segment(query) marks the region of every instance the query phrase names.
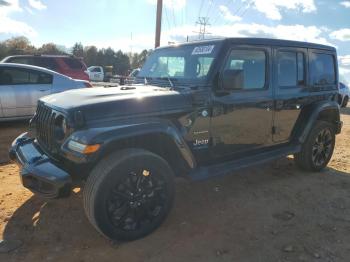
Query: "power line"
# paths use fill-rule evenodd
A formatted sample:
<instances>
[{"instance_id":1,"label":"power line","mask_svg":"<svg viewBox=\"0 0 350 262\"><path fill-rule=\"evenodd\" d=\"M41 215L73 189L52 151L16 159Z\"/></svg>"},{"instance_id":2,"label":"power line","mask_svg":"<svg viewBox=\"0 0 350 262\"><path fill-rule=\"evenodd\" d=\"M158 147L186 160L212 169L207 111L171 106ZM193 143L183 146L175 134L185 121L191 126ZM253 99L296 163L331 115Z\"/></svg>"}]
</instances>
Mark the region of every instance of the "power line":
<instances>
[{"instance_id":1,"label":"power line","mask_svg":"<svg viewBox=\"0 0 350 262\"><path fill-rule=\"evenodd\" d=\"M169 20L168 12L166 7L164 7L164 11L167 24L167 25L169 32L171 28Z\"/></svg>"},{"instance_id":2,"label":"power line","mask_svg":"<svg viewBox=\"0 0 350 262\"><path fill-rule=\"evenodd\" d=\"M198 17L201 17L201 12L203 7L204 1L205 0L202 0L201 3L198 15Z\"/></svg>"},{"instance_id":3,"label":"power line","mask_svg":"<svg viewBox=\"0 0 350 262\"><path fill-rule=\"evenodd\" d=\"M174 7L172 4L172 13L174 25L174 28L178 27L177 26L176 18L175 13Z\"/></svg>"},{"instance_id":4,"label":"power line","mask_svg":"<svg viewBox=\"0 0 350 262\"><path fill-rule=\"evenodd\" d=\"M209 13L213 8L213 6L214 0L209 0L208 9L207 10L206 17L209 17Z\"/></svg>"},{"instance_id":5,"label":"power line","mask_svg":"<svg viewBox=\"0 0 350 262\"><path fill-rule=\"evenodd\" d=\"M196 25L199 25L199 31L193 33L198 33L198 37L200 41L201 40L205 39L205 36L210 34L212 34L206 31L208 25L209 26L210 26L209 21L209 17L199 17L196 23Z\"/></svg>"},{"instance_id":6,"label":"power line","mask_svg":"<svg viewBox=\"0 0 350 262\"><path fill-rule=\"evenodd\" d=\"M239 17L243 18L243 17L250 7L250 6L253 2L255 0L250 0L246 6L244 2L242 2L240 6L236 11L236 12L231 15L235 16L239 16L238 15L240 11L242 11L242 8L246 9L242 12L241 13L241 16ZM226 25L233 23L231 22L233 21L229 21L224 24Z\"/></svg>"}]
</instances>

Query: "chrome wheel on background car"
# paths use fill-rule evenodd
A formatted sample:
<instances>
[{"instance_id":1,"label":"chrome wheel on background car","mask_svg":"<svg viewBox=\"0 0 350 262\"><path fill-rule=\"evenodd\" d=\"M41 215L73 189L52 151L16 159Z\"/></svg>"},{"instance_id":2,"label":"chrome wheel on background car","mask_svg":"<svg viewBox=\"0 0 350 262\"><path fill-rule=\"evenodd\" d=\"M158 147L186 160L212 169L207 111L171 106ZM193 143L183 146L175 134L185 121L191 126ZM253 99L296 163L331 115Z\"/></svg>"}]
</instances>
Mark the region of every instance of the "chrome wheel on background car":
<instances>
[{"instance_id":1,"label":"chrome wheel on background car","mask_svg":"<svg viewBox=\"0 0 350 262\"><path fill-rule=\"evenodd\" d=\"M140 149L126 149L114 153L101 160L92 171L86 182L83 193L84 207L88 218L95 228L105 236L110 239L115 240L134 240L146 236L160 226L167 216L172 207L175 191L174 189L173 172L169 165L163 158L148 151Z\"/></svg>"}]
</instances>

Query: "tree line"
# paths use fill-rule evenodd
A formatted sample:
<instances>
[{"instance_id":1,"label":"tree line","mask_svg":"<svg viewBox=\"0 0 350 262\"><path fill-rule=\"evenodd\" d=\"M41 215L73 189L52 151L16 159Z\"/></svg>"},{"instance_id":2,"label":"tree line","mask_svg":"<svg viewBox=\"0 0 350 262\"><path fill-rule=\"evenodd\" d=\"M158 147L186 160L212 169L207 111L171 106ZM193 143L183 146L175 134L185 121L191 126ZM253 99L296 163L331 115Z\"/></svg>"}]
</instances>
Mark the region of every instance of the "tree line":
<instances>
[{"instance_id":1,"label":"tree line","mask_svg":"<svg viewBox=\"0 0 350 262\"><path fill-rule=\"evenodd\" d=\"M125 75L133 69L141 67L149 54L150 54L151 50L144 50L139 53L126 53L120 50L116 51L110 47L98 49L96 46L84 46L80 43L76 43L70 50L53 43L48 43L44 44L40 47L36 47L32 45L28 38L22 36L20 37L16 37L0 42L0 60L11 55L41 54L50 55L73 55L82 58L87 66L113 66L113 74Z\"/></svg>"}]
</instances>

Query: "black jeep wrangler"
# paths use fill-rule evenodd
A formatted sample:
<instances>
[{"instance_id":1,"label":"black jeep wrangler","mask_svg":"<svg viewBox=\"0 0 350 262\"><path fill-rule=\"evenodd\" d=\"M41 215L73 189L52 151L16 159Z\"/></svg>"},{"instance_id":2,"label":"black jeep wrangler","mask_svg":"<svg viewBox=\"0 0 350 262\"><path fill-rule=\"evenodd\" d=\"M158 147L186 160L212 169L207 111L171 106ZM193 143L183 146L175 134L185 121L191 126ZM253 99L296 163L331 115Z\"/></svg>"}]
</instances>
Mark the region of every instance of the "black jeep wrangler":
<instances>
[{"instance_id":1,"label":"black jeep wrangler","mask_svg":"<svg viewBox=\"0 0 350 262\"><path fill-rule=\"evenodd\" d=\"M132 240L145 236L160 226L170 211L174 200L174 176L184 176L196 180L229 173L234 170L293 154L296 164L305 170L320 171L327 165L332 155L335 143L335 135L340 133L342 125L338 102L338 71L336 50L332 47L322 45L290 41L266 39L235 38L184 44L156 49L148 59L133 84L115 88L95 88L70 91L45 97L39 101L36 114L31 122L31 131L20 136L13 143L9 156L22 167L20 175L23 185L34 192L48 198L56 198L68 196L74 186L82 186L84 207L88 218L98 231L110 239Z\"/></svg>"}]
</instances>

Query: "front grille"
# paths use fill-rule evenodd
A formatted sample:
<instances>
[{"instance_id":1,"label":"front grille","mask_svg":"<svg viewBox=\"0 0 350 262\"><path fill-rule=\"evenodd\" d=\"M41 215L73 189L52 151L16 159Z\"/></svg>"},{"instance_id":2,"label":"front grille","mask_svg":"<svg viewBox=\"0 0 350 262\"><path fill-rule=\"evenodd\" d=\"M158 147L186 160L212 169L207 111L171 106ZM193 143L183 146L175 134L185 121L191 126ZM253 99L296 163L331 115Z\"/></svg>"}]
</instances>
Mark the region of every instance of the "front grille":
<instances>
[{"instance_id":1,"label":"front grille","mask_svg":"<svg viewBox=\"0 0 350 262\"><path fill-rule=\"evenodd\" d=\"M44 149L51 151L54 149L55 141L54 135L55 131L55 122L57 114L49 107L42 103L38 103L37 111L36 114L35 118L36 132L37 139L40 145L44 147Z\"/></svg>"}]
</instances>

